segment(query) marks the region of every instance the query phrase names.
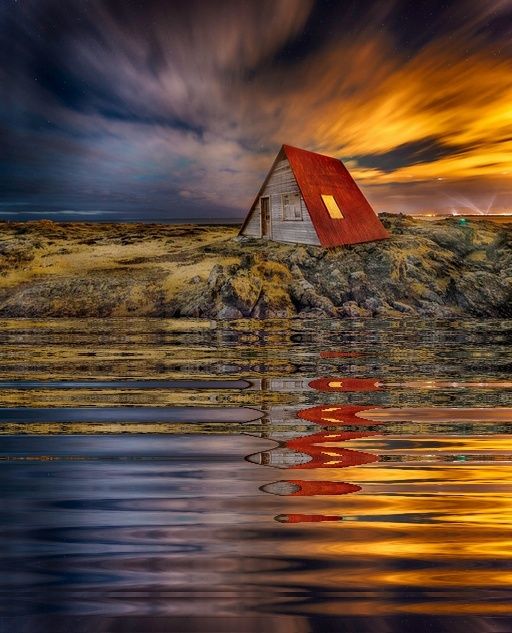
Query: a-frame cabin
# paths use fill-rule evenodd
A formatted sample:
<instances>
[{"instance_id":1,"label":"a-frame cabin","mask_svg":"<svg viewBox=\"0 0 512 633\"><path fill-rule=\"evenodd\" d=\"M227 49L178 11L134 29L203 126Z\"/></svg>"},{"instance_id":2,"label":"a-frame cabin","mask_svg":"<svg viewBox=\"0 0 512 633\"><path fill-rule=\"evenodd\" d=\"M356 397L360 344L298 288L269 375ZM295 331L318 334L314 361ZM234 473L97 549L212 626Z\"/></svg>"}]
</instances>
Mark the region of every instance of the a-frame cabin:
<instances>
[{"instance_id":1,"label":"a-frame cabin","mask_svg":"<svg viewBox=\"0 0 512 633\"><path fill-rule=\"evenodd\" d=\"M384 239L390 236L342 162L337 159L283 144L252 206L240 231L240 235L276 241L317 245L332 247Z\"/></svg>"}]
</instances>

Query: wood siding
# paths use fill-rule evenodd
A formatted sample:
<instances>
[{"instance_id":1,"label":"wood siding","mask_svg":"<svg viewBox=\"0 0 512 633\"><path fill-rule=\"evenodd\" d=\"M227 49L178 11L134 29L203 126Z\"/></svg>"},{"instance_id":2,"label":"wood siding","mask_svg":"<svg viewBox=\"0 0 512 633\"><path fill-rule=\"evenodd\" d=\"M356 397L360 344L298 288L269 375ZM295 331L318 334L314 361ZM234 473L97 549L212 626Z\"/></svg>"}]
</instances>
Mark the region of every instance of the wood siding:
<instances>
[{"instance_id":1,"label":"wood siding","mask_svg":"<svg viewBox=\"0 0 512 633\"><path fill-rule=\"evenodd\" d=\"M245 225L240 233L249 237L261 238L261 219L260 214L259 199L258 203L254 206L249 215Z\"/></svg>"},{"instance_id":2,"label":"wood siding","mask_svg":"<svg viewBox=\"0 0 512 633\"><path fill-rule=\"evenodd\" d=\"M271 223L271 239L275 241L320 245L320 241L317 235L310 216L287 158L282 158L276 162L265 185L260 192L246 223L242 230L242 234L253 237L261 237L261 221L260 198L266 196L270 197ZM282 194L295 193L299 195L301 200L302 220L295 221L283 220Z\"/></svg>"}]
</instances>

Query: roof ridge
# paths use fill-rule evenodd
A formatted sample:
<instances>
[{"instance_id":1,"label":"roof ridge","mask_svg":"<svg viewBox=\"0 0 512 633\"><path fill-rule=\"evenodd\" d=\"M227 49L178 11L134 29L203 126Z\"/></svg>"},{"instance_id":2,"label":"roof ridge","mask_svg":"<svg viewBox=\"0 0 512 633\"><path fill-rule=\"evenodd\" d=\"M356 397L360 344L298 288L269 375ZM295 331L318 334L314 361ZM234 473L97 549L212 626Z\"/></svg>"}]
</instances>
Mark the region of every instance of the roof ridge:
<instances>
[{"instance_id":1,"label":"roof ridge","mask_svg":"<svg viewBox=\"0 0 512 633\"><path fill-rule=\"evenodd\" d=\"M286 149L289 148L293 150L302 152L308 154L319 156L335 161L342 162L341 158L338 158L325 154L318 152L316 152L295 146L287 144L283 144L280 148L286 152Z\"/></svg>"}]
</instances>

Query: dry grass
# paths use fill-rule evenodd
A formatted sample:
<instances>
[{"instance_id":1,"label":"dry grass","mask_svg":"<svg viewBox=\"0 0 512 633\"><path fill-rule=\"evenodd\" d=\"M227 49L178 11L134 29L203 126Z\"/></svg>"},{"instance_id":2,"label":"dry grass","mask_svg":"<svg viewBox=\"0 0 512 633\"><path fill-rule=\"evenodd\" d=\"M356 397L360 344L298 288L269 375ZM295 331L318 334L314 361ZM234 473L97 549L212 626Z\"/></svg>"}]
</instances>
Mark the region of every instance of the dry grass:
<instances>
[{"instance_id":1,"label":"dry grass","mask_svg":"<svg viewBox=\"0 0 512 633\"><path fill-rule=\"evenodd\" d=\"M222 258L219 256L201 260L191 263L184 264L174 263L162 267L169 273L163 284L166 299L170 300L177 296L185 286L189 286L191 282L194 284L200 281L206 281L213 267L218 264L226 265L230 265L238 262L238 258L232 257L228 257Z\"/></svg>"},{"instance_id":2,"label":"dry grass","mask_svg":"<svg viewBox=\"0 0 512 633\"><path fill-rule=\"evenodd\" d=\"M14 297L23 295L21 301L26 307L26 315L40 313L43 302L45 313L59 315L86 314L89 308L92 314L115 316L151 315L156 313L163 303L170 301L193 279L205 280L216 263L233 263L234 259L212 254L206 258L199 252L204 248L225 240L236 234L236 227L217 226L120 224L114 225L76 223L62 224L44 221L23 223L0 223L0 300L8 303Z\"/></svg>"},{"instance_id":3,"label":"dry grass","mask_svg":"<svg viewBox=\"0 0 512 633\"><path fill-rule=\"evenodd\" d=\"M80 275L99 270L120 271L124 269L143 268L153 269L158 267L172 274L173 269L200 247L226 238L226 234L237 233L235 228L220 226L209 227L161 225L108 225L79 223L75 224L59 225L52 222L43 221L26 223L0 223L0 243L3 248L4 262L0 256L0 288L14 287L32 280L36 277ZM197 274L204 274L204 267L200 267Z\"/></svg>"}]
</instances>

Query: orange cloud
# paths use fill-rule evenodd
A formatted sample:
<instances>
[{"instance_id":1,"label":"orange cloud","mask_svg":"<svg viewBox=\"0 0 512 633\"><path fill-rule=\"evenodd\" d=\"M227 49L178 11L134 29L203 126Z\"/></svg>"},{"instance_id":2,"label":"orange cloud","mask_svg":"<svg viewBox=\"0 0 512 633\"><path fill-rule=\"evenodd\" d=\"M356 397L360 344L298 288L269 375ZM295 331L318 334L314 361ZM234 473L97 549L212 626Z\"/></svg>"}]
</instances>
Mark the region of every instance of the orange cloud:
<instances>
[{"instance_id":1,"label":"orange cloud","mask_svg":"<svg viewBox=\"0 0 512 633\"><path fill-rule=\"evenodd\" d=\"M282 139L349 160L355 177L371 184L397 183L439 179L458 181L465 178L502 179L512 171L512 60L496 58L486 49L466 53L463 41L458 48L446 41L433 43L404 64L385 38L375 35L372 40L355 46L343 41L296 70L292 81L285 82L288 92L281 106L285 113L274 139ZM430 139L435 143L440 157L415 162L414 156L405 164L389 169L367 168L361 156L382 156L409 144L420 143ZM290 83L295 83L297 88L289 90Z\"/></svg>"}]
</instances>

